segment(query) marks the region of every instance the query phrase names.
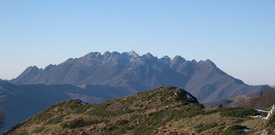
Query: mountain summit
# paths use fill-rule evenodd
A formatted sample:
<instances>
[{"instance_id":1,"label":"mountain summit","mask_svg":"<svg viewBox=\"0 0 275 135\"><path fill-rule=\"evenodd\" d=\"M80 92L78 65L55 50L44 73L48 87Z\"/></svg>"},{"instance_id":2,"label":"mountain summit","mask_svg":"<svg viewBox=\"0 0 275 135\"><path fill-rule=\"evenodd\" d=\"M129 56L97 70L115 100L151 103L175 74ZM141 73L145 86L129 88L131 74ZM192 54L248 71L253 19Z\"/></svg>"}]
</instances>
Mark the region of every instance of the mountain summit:
<instances>
[{"instance_id":1,"label":"mountain summit","mask_svg":"<svg viewBox=\"0 0 275 135\"><path fill-rule=\"evenodd\" d=\"M190 61L186 60L180 56L172 58L165 56L161 58L156 57L149 53L140 56L133 51L129 52L120 53L116 52L106 52L102 54L98 52L92 52L82 57L73 59L71 58L58 65L50 65L43 69L40 69L35 66L27 68L20 76L10 82L18 84L69 84L78 85L91 84L123 87L133 93L161 86L165 86L167 85L180 87L185 89L198 98L199 102L207 102L222 99L229 96L233 96L242 94L255 93L260 92L265 86L250 86L245 84L241 81L232 77L221 70L210 60L202 61L198 61L194 60Z\"/></svg>"}]
</instances>

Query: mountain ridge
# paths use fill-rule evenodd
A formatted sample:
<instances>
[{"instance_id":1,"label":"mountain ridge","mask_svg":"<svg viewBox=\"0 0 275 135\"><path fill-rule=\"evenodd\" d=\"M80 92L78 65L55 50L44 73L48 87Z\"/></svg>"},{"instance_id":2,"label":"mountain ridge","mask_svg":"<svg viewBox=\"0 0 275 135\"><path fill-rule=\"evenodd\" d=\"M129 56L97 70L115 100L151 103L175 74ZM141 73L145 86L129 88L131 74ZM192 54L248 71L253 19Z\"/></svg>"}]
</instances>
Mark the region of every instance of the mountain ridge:
<instances>
[{"instance_id":1,"label":"mountain ridge","mask_svg":"<svg viewBox=\"0 0 275 135\"><path fill-rule=\"evenodd\" d=\"M168 85L180 87L185 89L190 92L198 98L200 102L208 102L225 98L229 96L250 93L258 93L263 90L265 86L250 86L235 78L227 74L220 69L210 60L201 61L191 60L193 61L186 60L182 57L178 55L171 59L170 57L166 56L160 58L153 56L150 52L141 56L133 51L131 52L125 52L121 53L117 52L106 52L102 54L98 52L91 52L79 58L71 58L58 65L49 65L43 69L39 69L35 66L29 67L20 75L15 79L11 80L12 83L21 84L69 84L76 85L93 84L124 87L133 93L157 87Z\"/></svg>"}]
</instances>

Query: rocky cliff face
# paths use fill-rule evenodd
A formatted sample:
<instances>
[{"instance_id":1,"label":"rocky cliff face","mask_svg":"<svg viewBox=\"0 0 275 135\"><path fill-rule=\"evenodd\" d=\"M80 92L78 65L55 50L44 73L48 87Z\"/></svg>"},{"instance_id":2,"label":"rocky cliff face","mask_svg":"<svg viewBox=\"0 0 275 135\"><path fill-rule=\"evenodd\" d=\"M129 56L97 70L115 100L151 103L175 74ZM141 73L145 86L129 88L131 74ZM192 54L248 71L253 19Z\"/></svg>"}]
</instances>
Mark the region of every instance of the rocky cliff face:
<instances>
[{"instance_id":1,"label":"rocky cliff face","mask_svg":"<svg viewBox=\"0 0 275 135\"><path fill-rule=\"evenodd\" d=\"M250 86L245 84L241 81L232 77L221 70L210 60L196 62L195 60L190 61L186 60L180 56L177 56L172 59L166 56L161 58L158 58L149 53L140 56L134 52L126 52L122 53L114 52L106 52L103 54L96 52L92 52L80 58L70 59L58 65L50 65L43 69L38 69L36 66L27 68L19 77L11 81L12 82L18 84L71 84L75 85L92 84L124 87L132 93L156 87L168 85L180 87L185 89L197 97L200 102L207 102L222 99L229 96L233 96L241 94L256 93L261 91L266 86Z\"/></svg>"}]
</instances>

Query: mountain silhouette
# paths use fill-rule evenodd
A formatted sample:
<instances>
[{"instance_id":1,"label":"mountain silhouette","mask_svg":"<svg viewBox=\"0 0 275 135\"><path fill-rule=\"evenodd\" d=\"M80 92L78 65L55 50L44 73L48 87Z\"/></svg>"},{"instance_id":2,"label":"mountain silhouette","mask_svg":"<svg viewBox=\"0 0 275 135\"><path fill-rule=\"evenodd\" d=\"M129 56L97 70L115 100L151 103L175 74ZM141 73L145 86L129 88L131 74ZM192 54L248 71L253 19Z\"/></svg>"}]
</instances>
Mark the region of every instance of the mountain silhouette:
<instances>
[{"instance_id":1,"label":"mountain silhouette","mask_svg":"<svg viewBox=\"0 0 275 135\"><path fill-rule=\"evenodd\" d=\"M180 56L172 58L165 56L161 58L156 57L149 53L145 54L141 56L133 51L129 52L120 53L116 52L106 52L102 54L98 52L92 52L82 57L73 59L73 57L60 64L56 65L50 65L43 69L40 69L35 66L28 67L22 74L15 79L11 80L12 83L21 84L70 84L78 86L87 84L111 86L114 87L119 87L123 88L131 93L134 93L157 87L170 85L182 88L186 90L198 98L199 101L203 103L223 99L230 96L234 96L242 94L254 93L258 93L263 90L266 86L249 86L240 80L236 79L222 71L211 60L199 61L194 60L190 61L186 60Z\"/></svg>"}]
</instances>

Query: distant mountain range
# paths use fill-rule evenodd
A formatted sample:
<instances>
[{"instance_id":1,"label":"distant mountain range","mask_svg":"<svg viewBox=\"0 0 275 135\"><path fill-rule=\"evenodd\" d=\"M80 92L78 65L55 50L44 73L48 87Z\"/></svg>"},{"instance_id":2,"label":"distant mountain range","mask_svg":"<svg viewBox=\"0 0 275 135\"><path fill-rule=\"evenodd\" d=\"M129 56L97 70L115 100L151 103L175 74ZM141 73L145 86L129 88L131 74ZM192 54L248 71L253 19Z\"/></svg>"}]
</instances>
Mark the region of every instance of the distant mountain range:
<instances>
[{"instance_id":1,"label":"distant mountain range","mask_svg":"<svg viewBox=\"0 0 275 135\"><path fill-rule=\"evenodd\" d=\"M177 56L172 59L166 56L161 58L158 58L149 53L140 56L134 52L126 52L122 53L114 52L106 52L103 54L96 52L92 52L80 58L70 59L58 65L49 65L44 69L40 69L35 66L28 67L20 76L8 82L0 79L0 109L4 110L5 126L1 132L39 112L49 106L61 101L71 99L79 99L85 102L92 103L99 103L114 98L121 97L161 86L176 86L185 89L193 95L197 97L198 101L203 103L221 100L225 98L245 94L251 94L260 93L266 86L250 86L228 75L218 68L214 63L209 60L196 62L195 60L190 61L186 60L180 56Z\"/></svg>"},{"instance_id":2,"label":"distant mountain range","mask_svg":"<svg viewBox=\"0 0 275 135\"><path fill-rule=\"evenodd\" d=\"M106 52L102 54L98 52L92 52L80 58L70 59L58 65L49 65L44 69L40 69L35 66L28 67L20 76L10 82L17 84L70 84L78 86L89 84L98 85L102 85L122 88L130 93L133 93L161 86L174 86L186 89L190 93L197 97L200 102L204 103L223 99L230 96L234 96L242 94L258 93L263 90L266 86L250 86L244 83L240 80L234 78L221 70L210 60L196 62L195 60L190 61L186 60L180 56L177 56L172 59L167 56L160 58L158 58L149 53L141 56L132 51L133 52L125 52L121 53L115 52Z\"/></svg>"},{"instance_id":3,"label":"distant mountain range","mask_svg":"<svg viewBox=\"0 0 275 135\"><path fill-rule=\"evenodd\" d=\"M121 89L108 86L89 85L78 87L71 85L43 85L39 84L25 85L16 85L0 80L0 110L2 110L4 114L4 126L0 133L5 130L6 130L28 118L52 105L57 103L61 101L72 99L79 99L84 102L91 103L98 103L104 101L108 99L125 96L131 94L127 91L121 90Z\"/></svg>"}]
</instances>

